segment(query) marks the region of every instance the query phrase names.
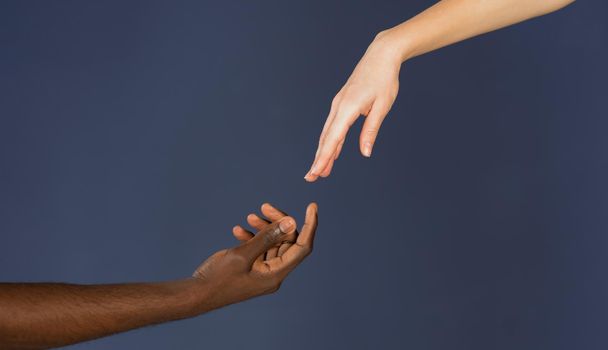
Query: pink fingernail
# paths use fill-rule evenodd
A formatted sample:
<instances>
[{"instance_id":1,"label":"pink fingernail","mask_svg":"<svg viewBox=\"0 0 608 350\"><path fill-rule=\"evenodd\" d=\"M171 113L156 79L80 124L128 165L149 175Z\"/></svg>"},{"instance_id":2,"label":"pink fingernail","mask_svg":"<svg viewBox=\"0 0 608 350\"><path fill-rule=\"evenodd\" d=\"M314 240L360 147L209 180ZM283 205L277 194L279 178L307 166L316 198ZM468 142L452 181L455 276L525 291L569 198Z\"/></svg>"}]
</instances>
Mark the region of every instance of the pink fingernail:
<instances>
[{"instance_id":1,"label":"pink fingernail","mask_svg":"<svg viewBox=\"0 0 608 350\"><path fill-rule=\"evenodd\" d=\"M365 142L364 144L363 151L363 155L366 157L370 157L372 152L372 146L371 142Z\"/></svg>"},{"instance_id":2,"label":"pink fingernail","mask_svg":"<svg viewBox=\"0 0 608 350\"><path fill-rule=\"evenodd\" d=\"M294 222L293 224L293 220L289 219L283 219L279 224L280 229L283 233L287 233L292 229Z\"/></svg>"}]
</instances>

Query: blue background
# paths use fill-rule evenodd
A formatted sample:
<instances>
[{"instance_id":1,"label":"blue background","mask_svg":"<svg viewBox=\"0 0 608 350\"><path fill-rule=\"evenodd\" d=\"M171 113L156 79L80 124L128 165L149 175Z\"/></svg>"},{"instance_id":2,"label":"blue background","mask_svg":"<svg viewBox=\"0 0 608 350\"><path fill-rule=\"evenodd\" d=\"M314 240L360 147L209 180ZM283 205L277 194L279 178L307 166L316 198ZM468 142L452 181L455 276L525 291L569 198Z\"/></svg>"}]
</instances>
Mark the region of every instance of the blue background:
<instances>
[{"instance_id":1,"label":"blue background","mask_svg":"<svg viewBox=\"0 0 608 350\"><path fill-rule=\"evenodd\" d=\"M280 206L300 220L309 200L320 203L320 224L314 254L288 278L279 292L189 320L147 328L80 345L74 349L328 349L332 348L467 349L606 349L608 345L608 253L608 101L608 2L583 0L559 12L424 55L404 64L399 98L384 125L371 160L358 155L358 122L330 179L309 185L302 178L308 169L329 104L376 33L409 18L430 5L431 1L387 1L247 2L3 1L0 5L0 280L93 283L166 280L187 276L212 252L234 244L229 229L266 200Z\"/></svg>"}]
</instances>

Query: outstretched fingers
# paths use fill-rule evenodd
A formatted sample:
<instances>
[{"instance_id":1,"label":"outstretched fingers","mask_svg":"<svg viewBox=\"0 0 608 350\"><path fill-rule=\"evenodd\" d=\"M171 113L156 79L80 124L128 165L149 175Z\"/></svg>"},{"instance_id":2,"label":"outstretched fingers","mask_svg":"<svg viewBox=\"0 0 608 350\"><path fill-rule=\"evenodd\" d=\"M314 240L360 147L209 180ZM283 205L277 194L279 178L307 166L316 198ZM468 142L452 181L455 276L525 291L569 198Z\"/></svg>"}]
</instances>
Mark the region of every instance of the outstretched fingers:
<instances>
[{"instance_id":1,"label":"outstretched fingers","mask_svg":"<svg viewBox=\"0 0 608 350\"><path fill-rule=\"evenodd\" d=\"M295 220L290 217L285 217L279 221L268 225L251 239L235 249L239 251L252 263L261 255L282 242L286 236L294 232L296 228Z\"/></svg>"},{"instance_id":2,"label":"outstretched fingers","mask_svg":"<svg viewBox=\"0 0 608 350\"><path fill-rule=\"evenodd\" d=\"M233 227L232 232L234 237L239 241L243 243L253 238L254 234L251 232L245 229L239 225L237 225Z\"/></svg>"},{"instance_id":3,"label":"outstretched fingers","mask_svg":"<svg viewBox=\"0 0 608 350\"><path fill-rule=\"evenodd\" d=\"M268 203L264 203L261 207L261 211L263 215L267 217L270 221L275 221L279 220L288 215L284 212Z\"/></svg>"},{"instance_id":4,"label":"outstretched fingers","mask_svg":"<svg viewBox=\"0 0 608 350\"><path fill-rule=\"evenodd\" d=\"M246 219L248 224L257 231L263 230L270 222L259 216L256 214L252 213L248 215Z\"/></svg>"},{"instance_id":5,"label":"outstretched fingers","mask_svg":"<svg viewBox=\"0 0 608 350\"><path fill-rule=\"evenodd\" d=\"M307 181L312 182L322 175L326 169L335 159L338 149L343 142L350 127L360 114L359 109L352 106L340 106L334 118L329 123L326 130L322 134L316 155L310 170L305 177Z\"/></svg>"}]
</instances>

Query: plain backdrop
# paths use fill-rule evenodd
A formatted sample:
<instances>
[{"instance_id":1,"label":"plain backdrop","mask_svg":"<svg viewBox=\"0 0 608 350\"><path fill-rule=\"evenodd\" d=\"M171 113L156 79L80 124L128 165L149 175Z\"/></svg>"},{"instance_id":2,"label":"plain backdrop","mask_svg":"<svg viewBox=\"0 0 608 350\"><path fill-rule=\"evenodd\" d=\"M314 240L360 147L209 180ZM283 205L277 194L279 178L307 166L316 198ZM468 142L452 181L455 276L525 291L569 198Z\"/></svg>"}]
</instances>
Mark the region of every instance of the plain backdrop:
<instances>
[{"instance_id":1,"label":"plain backdrop","mask_svg":"<svg viewBox=\"0 0 608 350\"><path fill-rule=\"evenodd\" d=\"M608 136L608 2L580 1L562 11L421 56L403 65L399 96L382 129L371 160L362 158L358 150L359 122L352 131L330 178L311 184L304 182L330 103L377 32L405 20L433 3L429 1L248 1L230 2L168 1L2 1L0 13L0 280L99 283L166 280L189 276L199 263L218 250L235 244L230 229L268 200L301 220L307 202L318 201L321 219L313 255L288 278L279 292L184 321L146 328L75 346L74 349L604 349L608 348L608 311Z\"/></svg>"}]
</instances>

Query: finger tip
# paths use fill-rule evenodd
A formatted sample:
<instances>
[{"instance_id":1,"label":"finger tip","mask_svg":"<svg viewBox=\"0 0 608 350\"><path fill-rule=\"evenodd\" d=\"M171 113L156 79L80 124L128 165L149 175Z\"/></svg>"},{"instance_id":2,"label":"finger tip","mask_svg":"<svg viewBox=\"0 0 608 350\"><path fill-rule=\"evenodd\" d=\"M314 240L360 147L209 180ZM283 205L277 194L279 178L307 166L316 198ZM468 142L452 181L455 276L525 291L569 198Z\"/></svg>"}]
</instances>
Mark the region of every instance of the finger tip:
<instances>
[{"instance_id":1,"label":"finger tip","mask_svg":"<svg viewBox=\"0 0 608 350\"><path fill-rule=\"evenodd\" d=\"M372 153L372 148L373 146L371 142L367 141L366 141L361 144L360 151L363 156L367 158L370 158Z\"/></svg>"},{"instance_id":2,"label":"finger tip","mask_svg":"<svg viewBox=\"0 0 608 350\"><path fill-rule=\"evenodd\" d=\"M312 202L307 206L306 215L307 217L311 215L315 215L318 211L318 206L316 202Z\"/></svg>"},{"instance_id":3,"label":"finger tip","mask_svg":"<svg viewBox=\"0 0 608 350\"><path fill-rule=\"evenodd\" d=\"M308 174L306 178L305 176L305 180L310 183L314 182L316 181L318 177L311 174L309 176Z\"/></svg>"},{"instance_id":4,"label":"finger tip","mask_svg":"<svg viewBox=\"0 0 608 350\"><path fill-rule=\"evenodd\" d=\"M313 182L314 180L314 176L312 175L310 170L309 170L304 177L305 181L309 182Z\"/></svg>"},{"instance_id":5,"label":"finger tip","mask_svg":"<svg viewBox=\"0 0 608 350\"><path fill-rule=\"evenodd\" d=\"M309 174L316 177L320 175L325 168L327 164L327 160L324 158L319 158L312 166L309 172Z\"/></svg>"}]
</instances>

